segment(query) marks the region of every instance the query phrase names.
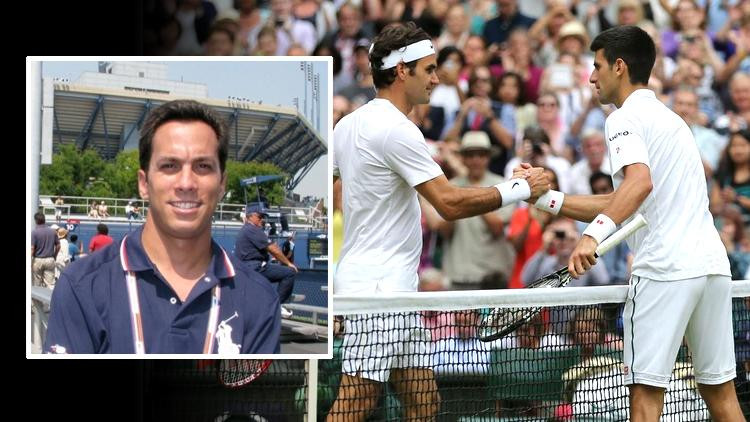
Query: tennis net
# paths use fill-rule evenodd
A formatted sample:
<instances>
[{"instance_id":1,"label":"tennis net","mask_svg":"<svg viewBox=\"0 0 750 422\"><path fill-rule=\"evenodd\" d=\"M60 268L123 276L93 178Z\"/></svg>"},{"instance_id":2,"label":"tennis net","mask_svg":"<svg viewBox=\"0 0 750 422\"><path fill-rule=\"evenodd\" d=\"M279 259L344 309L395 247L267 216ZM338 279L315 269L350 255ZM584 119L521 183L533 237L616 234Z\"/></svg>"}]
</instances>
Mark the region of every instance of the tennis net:
<instances>
[{"instance_id":1,"label":"tennis net","mask_svg":"<svg viewBox=\"0 0 750 422\"><path fill-rule=\"evenodd\" d=\"M622 310L627 293L627 286L549 289L399 293L380 293L376 296L334 296L334 314L340 316L335 327L334 359L320 363L318 395L319 414L329 413L337 420L346 420L357 414L367 414L370 420L402 420L435 415L438 421L510 421L533 420L562 421L609 421L628 419L628 391L622 381ZM665 397L662 421L709 421L709 413L696 388L689 349L682 344ZM737 377L735 383L745 413L750 406L747 370L750 366L750 281L736 281L733 287L733 312ZM477 337L479 323L489 310L498 307L524 309L540 307L542 311L530 321L503 338L489 342L481 342ZM341 388L342 373L361 375L347 380L346 388ZM434 383L430 378L426 369L433 370ZM390 370L394 367L411 368Z\"/></svg>"}]
</instances>

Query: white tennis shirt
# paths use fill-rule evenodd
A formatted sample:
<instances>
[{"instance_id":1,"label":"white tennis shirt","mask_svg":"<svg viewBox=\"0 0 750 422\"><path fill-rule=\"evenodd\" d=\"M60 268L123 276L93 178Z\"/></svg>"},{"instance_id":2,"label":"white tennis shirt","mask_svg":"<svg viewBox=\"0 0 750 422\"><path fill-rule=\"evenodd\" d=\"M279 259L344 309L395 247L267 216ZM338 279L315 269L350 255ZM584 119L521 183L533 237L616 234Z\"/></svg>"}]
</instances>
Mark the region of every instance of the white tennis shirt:
<instances>
[{"instance_id":1,"label":"white tennis shirt","mask_svg":"<svg viewBox=\"0 0 750 422\"><path fill-rule=\"evenodd\" d=\"M618 110L614 111L606 120L605 129L614 185L616 190L624 179L623 166L641 162L650 168L653 190L637 210L646 218L648 225L627 239L629 247L635 252L632 273L641 277L663 281L684 279L713 274L730 275L727 253L720 239L708 207L707 186L699 152L691 131L680 117L658 100L652 90L640 89L633 92Z\"/></svg>"},{"instance_id":2,"label":"white tennis shirt","mask_svg":"<svg viewBox=\"0 0 750 422\"><path fill-rule=\"evenodd\" d=\"M334 277L334 293L364 293L380 291L416 291L418 284L417 270L422 247L421 212L414 186L444 174L431 157L423 136L417 127L387 99L376 98L340 120L334 129L333 146L333 172L341 178L343 189L344 241Z\"/></svg>"}]
</instances>

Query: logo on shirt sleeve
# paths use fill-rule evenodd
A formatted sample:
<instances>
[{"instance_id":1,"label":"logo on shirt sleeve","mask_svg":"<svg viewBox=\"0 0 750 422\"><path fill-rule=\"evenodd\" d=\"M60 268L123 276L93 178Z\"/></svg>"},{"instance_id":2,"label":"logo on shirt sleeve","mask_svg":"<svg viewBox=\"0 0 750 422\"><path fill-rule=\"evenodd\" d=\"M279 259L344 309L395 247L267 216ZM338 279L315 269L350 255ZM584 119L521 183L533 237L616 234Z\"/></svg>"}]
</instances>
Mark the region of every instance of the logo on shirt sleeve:
<instances>
[{"instance_id":1,"label":"logo on shirt sleeve","mask_svg":"<svg viewBox=\"0 0 750 422\"><path fill-rule=\"evenodd\" d=\"M609 142L611 142L621 136L627 136L631 133L630 132L626 130L627 131L619 132L608 138Z\"/></svg>"}]
</instances>

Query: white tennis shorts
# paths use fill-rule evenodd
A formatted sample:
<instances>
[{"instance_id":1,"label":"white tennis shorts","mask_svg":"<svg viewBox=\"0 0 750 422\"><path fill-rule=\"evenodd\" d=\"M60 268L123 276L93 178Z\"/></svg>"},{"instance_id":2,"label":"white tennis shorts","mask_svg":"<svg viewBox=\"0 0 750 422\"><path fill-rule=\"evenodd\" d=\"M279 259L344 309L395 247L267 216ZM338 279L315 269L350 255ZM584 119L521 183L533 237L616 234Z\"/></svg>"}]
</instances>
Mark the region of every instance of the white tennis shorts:
<instances>
[{"instance_id":1,"label":"white tennis shorts","mask_svg":"<svg viewBox=\"0 0 750 422\"><path fill-rule=\"evenodd\" d=\"M698 383L712 385L720 384L735 378L735 362L732 324L731 281L729 276L711 275L674 281L658 281L632 276L623 314L624 330L624 363L623 372L625 384L642 384L664 388L668 385L683 336L686 338L695 371L695 379Z\"/></svg>"},{"instance_id":2,"label":"white tennis shorts","mask_svg":"<svg viewBox=\"0 0 750 422\"><path fill-rule=\"evenodd\" d=\"M354 315L346 317L343 345L343 358L342 369L345 374L381 382L389 381L391 368L431 368L433 351L431 345L431 336L429 330L423 326L421 313L417 312L389 314Z\"/></svg>"}]
</instances>

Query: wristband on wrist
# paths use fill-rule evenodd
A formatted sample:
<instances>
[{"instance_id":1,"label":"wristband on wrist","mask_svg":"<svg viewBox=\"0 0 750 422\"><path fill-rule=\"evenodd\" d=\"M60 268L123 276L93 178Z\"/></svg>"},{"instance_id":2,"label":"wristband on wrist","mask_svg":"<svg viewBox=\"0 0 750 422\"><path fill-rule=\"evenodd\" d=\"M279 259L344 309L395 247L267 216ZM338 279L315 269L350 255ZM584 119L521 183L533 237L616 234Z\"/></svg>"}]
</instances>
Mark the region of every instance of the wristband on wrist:
<instances>
[{"instance_id":1,"label":"wristband on wrist","mask_svg":"<svg viewBox=\"0 0 750 422\"><path fill-rule=\"evenodd\" d=\"M604 214L600 214L587 226L582 235L588 235L595 239L599 244L616 230L616 225L609 217Z\"/></svg>"},{"instance_id":2,"label":"wristband on wrist","mask_svg":"<svg viewBox=\"0 0 750 422\"><path fill-rule=\"evenodd\" d=\"M500 206L504 206L524 200L529 198L531 194L528 182L524 179L517 178L515 179L511 179L505 182L495 185L500 193L502 202Z\"/></svg>"},{"instance_id":3,"label":"wristband on wrist","mask_svg":"<svg viewBox=\"0 0 750 422\"><path fill-rule=\"evenodd\" d=\"M560 211L564 200L564 193L554 190L550 190L538 198L534 205L538 209L557 215Z\"/></svg>"}]
</instances>

